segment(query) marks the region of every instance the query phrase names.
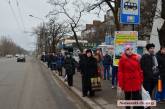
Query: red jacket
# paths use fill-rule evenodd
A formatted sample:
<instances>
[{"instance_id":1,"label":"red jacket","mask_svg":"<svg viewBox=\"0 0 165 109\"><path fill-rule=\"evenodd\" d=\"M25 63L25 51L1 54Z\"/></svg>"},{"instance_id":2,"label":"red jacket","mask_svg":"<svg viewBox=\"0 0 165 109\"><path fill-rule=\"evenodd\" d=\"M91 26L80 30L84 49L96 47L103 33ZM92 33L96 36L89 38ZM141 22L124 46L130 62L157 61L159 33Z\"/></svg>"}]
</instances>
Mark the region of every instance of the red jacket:
<instances>
[{"instance_id":1,"label":"red jacket","mask_svg":"<svg viewBox=\"0 0 165 109\"><path fill-rule=\"evenodd\" d=\"M120 88L126 92L133 91L137 91L141 90L141 86L143 81L143 74L141 69L140 64L138 57L138 55L134 54L133 54L129 57L128 57L124 54L123 54L119 61L118 74L118 84Z\"/></svg>"}]
</instances>

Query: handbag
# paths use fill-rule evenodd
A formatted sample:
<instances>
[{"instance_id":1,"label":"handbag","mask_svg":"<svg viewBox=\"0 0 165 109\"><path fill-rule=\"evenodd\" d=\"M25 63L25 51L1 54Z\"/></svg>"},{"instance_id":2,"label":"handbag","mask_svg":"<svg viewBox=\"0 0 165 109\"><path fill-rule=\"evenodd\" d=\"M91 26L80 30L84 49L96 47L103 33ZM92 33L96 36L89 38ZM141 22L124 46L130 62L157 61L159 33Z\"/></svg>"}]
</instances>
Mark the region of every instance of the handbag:
<instances>
[{"instance_id":1,"label":"handbag","mask_svg":"<svg viewBox=\"0 0 165 109\"><path fill-rule=\"evenodd\" d=\"M101 78L99 77L92 77L91 80L91 87L93 91L101 91L102 90L101 85Z\"/></svg>"}]
</instances>

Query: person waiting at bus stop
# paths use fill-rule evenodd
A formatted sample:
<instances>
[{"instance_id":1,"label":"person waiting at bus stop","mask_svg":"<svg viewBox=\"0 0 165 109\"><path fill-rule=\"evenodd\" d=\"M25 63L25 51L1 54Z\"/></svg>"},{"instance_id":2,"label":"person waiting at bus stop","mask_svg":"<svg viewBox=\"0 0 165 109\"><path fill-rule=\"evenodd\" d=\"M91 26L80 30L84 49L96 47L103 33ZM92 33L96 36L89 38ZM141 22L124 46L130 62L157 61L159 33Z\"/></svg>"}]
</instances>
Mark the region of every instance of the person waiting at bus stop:
<instances>
[{"instance_id":1,"label":"person waiting at bus stop","mask_svg":"<svg viewBox=\"0 0 165 109\"><path fill-rule=\"evenodd\" d=\"M83 93L83 97L87 96L89 91L90 96L94 96L95 95L95 91L92 90L91 82L91 78L97 75L98 75L97 64L97 60L93 57L92 52L89 48L86 52L86 57L84 58L85 60L84 62L86 63L82 64L86 66L84 68L83 66L82 78L83 76L82 80L83 84L83 90L82 88Z\"/></svg>"},{"instance_id":2,"label":"person waiting at bus stop","mask_svg":"<svg viewBox=\"0 0 165 109\"><path fill-rule=\"evenodd\" d=\"M110 78L110 66L112 63L112 59L110 55L109 56L108 51L106 51L106 53L104 57L103 58L104 74L104 80L107 80L105 79L109 80Z\"/></svg>"},{"instance_id":3,"label":"person waiting at bus stop","mask_svg":"<svg viewBox=\"0 0 165 109\"><path fill-rule=\"evenodd\" d=\"M124 91L125 95L125 100L142 100L141 90L143 79L143 75L140 64L139 60L139 56L138 55L133 53L133 48L129 45L128 44L125 48L124 52L121 57L119 61L118 72L118 85L120 90ZM139 107L135 107L134 105L133 109L143 109L145 108L141 106ZM130 109L130 106L129 106L127 107L126 108L126 109Z\"/></svg>"},{"instance_id":4,"label":"person waiting at bus stop","mask_svg":"<svg viewBox=\"0 0 165 109\"><path fill-rule=\"evenodd\" d=\"M158 62L158 67L160 71L159 74L160 78L162 82L162 88L160 92L158 91L157 90L156 96L156 100L159 102L164 102L165 100L165 46L162 46L160 50L160 52L159 50L157 54L156 54Z\"/></svg>"},{"instance_id":5,"label":"person waiting at bus stop","mask_svg":"<svg viewBox=\"0 0 165 109\"><path fill-rule=\"evenodd\" d=\"M71 57L71 53L67 53L66 57L64 61L64 65L66 72L68 84L69 86L73 86L73 75L75 74L76 62L72 56Z\"/></svg>"}]
</instances>

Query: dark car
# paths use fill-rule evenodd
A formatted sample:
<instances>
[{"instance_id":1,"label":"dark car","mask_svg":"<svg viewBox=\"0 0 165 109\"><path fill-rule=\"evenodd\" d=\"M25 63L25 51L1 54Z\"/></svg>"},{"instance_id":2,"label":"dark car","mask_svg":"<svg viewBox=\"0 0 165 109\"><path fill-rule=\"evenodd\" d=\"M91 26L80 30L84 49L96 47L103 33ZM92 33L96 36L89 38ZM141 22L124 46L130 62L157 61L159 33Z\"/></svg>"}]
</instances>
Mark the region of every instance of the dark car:
<instances>
[{"instance_id":1,"label":"dark car","mask_svg":"<svg viewBox=\"0 0 165 109\"><path fill-rule=\"evenodd\" d=\"M25 56L26 55L21 55L17 57L17 62L25 62L26 61Z\"/></svg>"}]
</instances>

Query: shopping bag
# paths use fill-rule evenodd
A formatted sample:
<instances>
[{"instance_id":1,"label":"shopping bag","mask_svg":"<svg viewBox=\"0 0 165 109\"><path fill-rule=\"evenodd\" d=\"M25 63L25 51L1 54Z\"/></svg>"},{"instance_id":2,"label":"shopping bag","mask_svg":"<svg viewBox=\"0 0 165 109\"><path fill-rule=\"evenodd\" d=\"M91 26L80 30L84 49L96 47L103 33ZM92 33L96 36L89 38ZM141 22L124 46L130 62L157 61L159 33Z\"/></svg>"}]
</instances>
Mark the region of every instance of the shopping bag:
<instances>
[{"instance_id":1,"label":"shopping bag","mask_svg":"<svg viewBox=\"0 0 165 109\"><path fill-rule=\"evenodd\" d=\"M158 92L162 92L162 81L160 77L160 75L158 79L157 90Z\"/></svg>"},{"instance_id":2,"label":"shopping bag","mask_svg":"<svg viewBox=\"0 0 165 109\"><path fill-rule=\"evenodd\" d=\"M120 100L124 100L125 99L125 95L123 90L119 87L117 87L117 99Z\"/></svg>"},{"instance_id":3,"label":"shopping bag","mask_svg":"<svg viewBox=\"0 0 165 109\"><path fill-rule=\"evenodd\" d=\"M143 86L142 87L142 100L151 100L151 98L149 92L145 90Z\"/></svg>"},{"instance_id":4,"label":"shopping bag","mask_svg":"<svg viewBox=\"0 0 165 109\"><path fill-rule=\"evenodd\" d=\"M67 73L64 78L64 81L67 81L68 78Z\"/></svg>"},{"instance_id":5,"label":"shopping bag","mask_svg":"<svg viewBox=\"0 0 165 109\"><path fill-rule=\"evenodd\" d=\"M151 98L149 92L145 90L143 86L142 87L142 100L146 101L151 100ZM145 108L149 107L145 105L144 105Z\"/></svg>"},{"instance_id":6,"label":"shopping bag","mask_svg":"<svg viewBox=\"0 0 165 109\"><path fill-rule=\"evenodd\" d=\"M99 77L94 77L92 78L91 79L91 86L93 91L101 91L102 90L101 85L101 78Z\"/></svg>"}]
</instances>

